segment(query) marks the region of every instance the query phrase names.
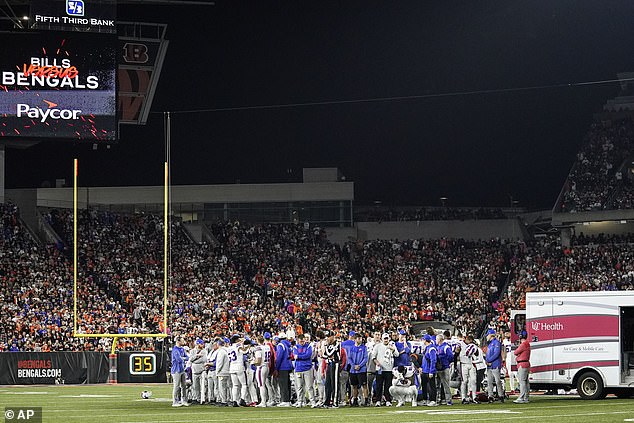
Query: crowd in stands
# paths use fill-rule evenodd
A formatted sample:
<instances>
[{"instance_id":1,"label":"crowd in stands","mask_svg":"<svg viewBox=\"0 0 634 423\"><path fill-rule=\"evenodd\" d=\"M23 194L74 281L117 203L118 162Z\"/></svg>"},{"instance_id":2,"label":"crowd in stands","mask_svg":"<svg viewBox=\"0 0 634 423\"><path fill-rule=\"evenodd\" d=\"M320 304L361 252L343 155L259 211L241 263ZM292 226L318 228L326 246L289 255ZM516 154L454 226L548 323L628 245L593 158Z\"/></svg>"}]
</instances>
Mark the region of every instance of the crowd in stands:
<instances>
[{"instance_id":1,"label":"crowd in stands","mask_svg":"<svg viewBox=\"0 0 634 423\"><path fill-rule=\"evenodd\" d=\"M40 247L30 236L20 221L17 208L11 204L0 204L1 225L0 236L0 321L0 350L18 351L25 350L39 351L84 349L83 342L71 337L73 325L72 306L72 286L69 282L72 277L72 270L68 261L58 249L52 246Z\"/></svg>"},{"instance_id":2,"label":"crowd in stands","mask_svg":"<svg viewBox=\"0 0 634 423\"><path fill-rule=\"evenodd\" d=\"M618 192L614 197L612 207L614 209L634 209L634 181L630 179L631 180L624 180L621 188Z\"/></svg>"},{"instance_id":3,"label":"crowd in stands","mask_svg":"<svg viewBox=\"0 0 634 423\"><path fill-rule=\"evenodd\" d=\"M591 127L585 138L584 143L569 174L561 204L561 212L576 212L620 208L629 208L632 204L632 196L629 187L622 189L626 183L623 168L626 160L631 159L634 153L634 124L631 118L622 120L595 122Z\"/></svg>"},{"instance_id":4,"label":"crowd in stands","mask_svg":"<svg viewBox=\"0 0 634 423\"><path fill-rule=\"evenodd\" d=\"M634 250L631 245L631 235L617 237L579 237L573 240L574 244L570 247L562 246L555 237L518 245L512 261L512 281L503 297L494 305L499 312L497 320L490 322L491 326L507 330L510 316L509 311L513 309L525 309L525 293L532 292L561 291L559 292L634 290Z\"/></svg>"},{"instance_id":5,"label":"crowd in stands","mask_svg":"<svg viewBox=\"0 0 634 423\"><path fill-rule=\"evenodd\" d=\"M461 240L410 240L405 242L387 241L364 242L360 260L363 275L362 286L372 284L372 295L378 295L379 310L385 315L399 316L398 310L409 312L409 316L401 315L412 320L423 320L420 311L426 308L433 310L434 319L447 321L465 334L481 327L488 319L492 300L498 296L498 291L504 283L505 279L504 271L507 260L507 246L500 241L476 242ZM382 309L388 305L396 306L400 309Z\"/></svg>"},{"instance_id":6,"label":"crowd in stands","mask_svg":"<svg viewBox=\"0 0 634 423\"><path fill-rule=\"evenodd\" d=\"M417 221L440 220L475 220L498 219L505 219L509 217L501 208L465 208L443 207L418 207L400 208L378 207L370 207L366 208L360 207L355 212L355 221L381 222L388 221Z\"/></svg>"},{"instance_id":7,"label":"crowd in stands","mask_svg":"<svg viewBox=\"0 0 634 423\"><path fill-rule=\"evenodd\" d=\"M303 225L246 225L234 222L215 225L212 229L218 242L214 245L193 243L176 221L172 229L171 254L171 285L168 298L170 331L201 337L211 332L224 333L235 331L254 333L269 329L314 332L318 327L334 328L344 326L366 331L391 330L409 325L410 320L441 318L459 325L476 325L485 321L489 302L498 290L500 271L505 263L500 242L472 243L461 241L425 241L351 243L341 246L328 242L319 228L306 229ZM78 332L83 333L156 333L162 331L163 280L162 269L162 223L156 216L141 214L127 215L92 210L81 212L78 224ZM4 208L13 226L3 220L3 234L11 243L5 241L2 246L5 269L22 266L18 277L10 279L3 275L3 296L19 290L36 291L34 281L40 276L44 288L12 302L4 301L5 315L15 314L28 316L36 325L47 325L47 330L25 334L20 323L17 328L6 328L2 348L35 349L49 343L52 334L60 333L62 342L54 345L54 349L105 349L109 347L109 339L72 339L72 258L69 250L53 246L39 247L20 225L16 208ZM65 245L72 245L72 217L69 212L58 210L52 214ZM155 348L151 341L121 341L120 348ZM25 263L20 257L25 254L21 245L28 245L30 260ZM21 310L32 310L37 300L43 304L30 313ZM48 295L58 292L54 303ZM45 289L53 285L58 291Z\"/></svg>"},{"instance_id":8,"label":"crowd in stands","mask_svg":"<svg viewBox=\"0 0 634 423\"><path fill-rule=\"evenodd\" d=\"M170 286L168 292L169 332L182 334L193 339L237 332L249 334L285 331L314 333L319 329L338 330L341 326L360 332L389 332L408 327L416 320L441 320L451 323L459 333L476 333L490 322L503 326L508 309L522 307L525 291L559 290L634 289L634 255L625 238L576 237L571 248L562 247L554 240L510 244L504 241L424 240L351 242L341 246L329 242L321 229L297 225L247 224L239 222L219 223L211 227L216 242L199 244L191 241L183 227L175 220L171 228ZM163 224L159 217L146 214L120 214L91 210L82 212L78 223L79 257L78 298L78 331L82 333L157 333L163 331ZM72 257L68 248L58 245L40 246L22 225L15 205L1 205L0 274L0 315L5 323L0 329L0 350L109 350L109 338L73 338ZM66 245L72 245L72 214L59 210L54 213L58 230ZM145 338L119 339L119 349L152 349L162 345ZM508 280L510 285L502 298L498 298Z\"/></svg>"}]
</instances>

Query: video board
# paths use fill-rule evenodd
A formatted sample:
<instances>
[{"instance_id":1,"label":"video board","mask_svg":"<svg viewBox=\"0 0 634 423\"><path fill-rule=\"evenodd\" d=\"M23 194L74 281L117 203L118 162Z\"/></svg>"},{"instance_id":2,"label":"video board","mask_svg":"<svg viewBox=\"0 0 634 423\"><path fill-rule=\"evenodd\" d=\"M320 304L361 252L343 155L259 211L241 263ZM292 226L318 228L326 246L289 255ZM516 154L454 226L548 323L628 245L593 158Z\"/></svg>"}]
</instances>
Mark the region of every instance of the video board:
<instances>
[{"instance_id":1,"label":"video board","mask_svg":"<svg viewBox=\"0 0 634 423\"><path fill-rule=\"evenodd\" d=\"M115 34L102 34L78 32L30 32L22 31L2 34L4 45L9 46L0 58L0 138L43 138L87 140L94 142L101 141L113 141L117 139L117 106L116 97L117 75L117 38Z\"/></svg>"}]
</instances>

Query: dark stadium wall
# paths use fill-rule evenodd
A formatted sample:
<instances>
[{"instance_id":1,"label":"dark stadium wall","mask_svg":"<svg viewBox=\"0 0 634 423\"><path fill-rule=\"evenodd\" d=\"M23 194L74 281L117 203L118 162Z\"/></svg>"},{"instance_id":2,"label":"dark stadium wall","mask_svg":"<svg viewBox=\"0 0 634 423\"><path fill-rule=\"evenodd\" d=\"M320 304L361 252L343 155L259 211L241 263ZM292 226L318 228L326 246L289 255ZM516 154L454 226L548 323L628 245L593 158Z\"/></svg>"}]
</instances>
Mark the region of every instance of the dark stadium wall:
<instances>
[{"instance_id":1,"label":"dark stadium wall","mask_svg":"<svg viewBox=\"0 0 634 423\"><path fill-rule=\"evenodd\" d=\"M341 243L353 240L396 239L400 240L421 238L425 239L458 238L470 240L500 238L514 240L526 238L518 219L499 219L497 220L438 221L380 222L356 222L354 228L327 228L326 232L329 240L336 243Z\"/></svg>"}]
</instances>

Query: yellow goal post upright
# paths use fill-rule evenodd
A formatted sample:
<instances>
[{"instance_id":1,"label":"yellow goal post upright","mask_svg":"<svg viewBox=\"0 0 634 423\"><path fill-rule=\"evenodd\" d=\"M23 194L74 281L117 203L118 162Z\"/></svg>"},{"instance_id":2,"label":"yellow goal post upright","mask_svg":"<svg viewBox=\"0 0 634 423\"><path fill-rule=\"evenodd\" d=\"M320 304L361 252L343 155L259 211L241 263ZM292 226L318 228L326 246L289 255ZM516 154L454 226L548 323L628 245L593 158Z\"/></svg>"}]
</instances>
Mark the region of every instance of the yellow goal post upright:
<instances>
[{"instance_id":1,"label":"yellow goal post upright","mask_svg":"<svg viewBox=\"0 0 634 423\"><path fill-rule=\"evenodd\" d=\"M163 270L163 288L164 292L163 305L163 329L161 333L124 334L112 333L99 334L99 333L78 333L77 304L78 254L77 255L78 239L77 232L78 216L77 212L78 200L77 190L78 166L78 159L74 159L73 168L73 337L78 338L112 338L112 346L110 356L110 370L109 383L116 383L116 349L118 338L165 338L169 335L167 334L168 320L168 299L169 247L168 243L169 237L169 174L168 161L164 162L164 193L163 197L164 207L164 220L163 253L164 257Z\"/></svg>"}]
</instances>

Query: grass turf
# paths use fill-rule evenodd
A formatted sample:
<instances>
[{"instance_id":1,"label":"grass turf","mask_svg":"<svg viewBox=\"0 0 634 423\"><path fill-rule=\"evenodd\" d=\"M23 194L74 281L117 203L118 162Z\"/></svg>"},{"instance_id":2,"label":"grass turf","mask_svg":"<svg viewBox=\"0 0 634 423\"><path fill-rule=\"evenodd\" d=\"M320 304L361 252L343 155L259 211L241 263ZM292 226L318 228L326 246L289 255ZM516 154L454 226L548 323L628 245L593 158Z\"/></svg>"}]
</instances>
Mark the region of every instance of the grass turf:
<instances>
[{"instance_id":1,"label":"grass turf","mask_svg":"<svg viewBox=\"0 0 634 423\"><path fill-rule=\"evenodd\" d=\"M583 423L634 421L634 399L609 398L598 401L585 401L573 396L554 397L539 395L532 396L529 404L516 405L510 402L503 404L460 405L431 407L406 407L356 408L345 407L335 410L326 409L250 408L220 408L209 406L171 407L171 385L139 385L45 386L8 387L0 385L0 403L1 407L43 407L43 422L62 422L66 423L85 422L93 423L136 422L180 422L187 423L256 421L289 421L316 422L334 420L350 422L427 422L495 422L499 421L526 422L549 421ZM139 395L144 389L151 390L154 396L149 400L142 400Z\"/></svg>"}]
</instances>

